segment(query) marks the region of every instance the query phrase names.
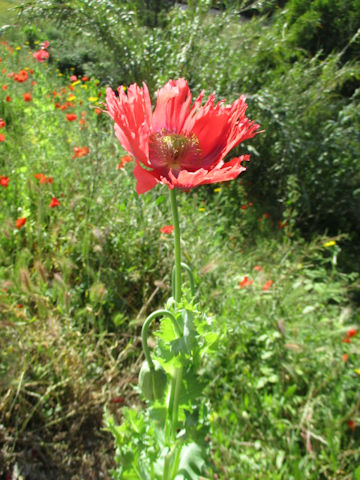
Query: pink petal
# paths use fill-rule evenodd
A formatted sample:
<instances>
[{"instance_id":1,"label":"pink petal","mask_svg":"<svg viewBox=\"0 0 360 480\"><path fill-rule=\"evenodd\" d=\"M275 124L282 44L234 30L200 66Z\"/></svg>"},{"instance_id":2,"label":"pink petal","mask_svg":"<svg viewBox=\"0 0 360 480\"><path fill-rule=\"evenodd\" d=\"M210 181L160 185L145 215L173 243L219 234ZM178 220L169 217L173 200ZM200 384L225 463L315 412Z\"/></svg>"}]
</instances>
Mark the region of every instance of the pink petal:
<instances>
[{"instance_id":1,"label":"pink petal","mask_svg":"<svg viewBox=\"0 0 360 480\"><path fill-rule=\"evenodd\" d=\"M140 166L138 162L133 171L134 176L137 180L136 191L138 195L145 193L155 187L158 181L150 171L144 169Z\"/></svg>"}]
</instances>

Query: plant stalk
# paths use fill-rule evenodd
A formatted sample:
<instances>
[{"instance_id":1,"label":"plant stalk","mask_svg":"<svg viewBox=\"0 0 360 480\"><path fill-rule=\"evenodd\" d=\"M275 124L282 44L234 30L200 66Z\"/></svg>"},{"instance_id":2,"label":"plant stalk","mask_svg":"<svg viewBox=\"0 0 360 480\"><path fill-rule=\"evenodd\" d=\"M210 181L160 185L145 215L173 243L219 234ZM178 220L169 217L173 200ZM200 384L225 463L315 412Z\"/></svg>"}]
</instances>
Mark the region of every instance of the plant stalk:
<instances>
[{"instance_id":1,"label":"plant stalk","mask_svg":"<svg viewBox=\"0 0 360 480\"><path fill-rule=\"evenodd\" d=\"M180 303L181 297L181 260L180 237L180 231L178 211L176 197L176 193L175 189L170 189L170 198L174 229L174 235L175 257L175 301Z\"/></svg>"}]
</instances>

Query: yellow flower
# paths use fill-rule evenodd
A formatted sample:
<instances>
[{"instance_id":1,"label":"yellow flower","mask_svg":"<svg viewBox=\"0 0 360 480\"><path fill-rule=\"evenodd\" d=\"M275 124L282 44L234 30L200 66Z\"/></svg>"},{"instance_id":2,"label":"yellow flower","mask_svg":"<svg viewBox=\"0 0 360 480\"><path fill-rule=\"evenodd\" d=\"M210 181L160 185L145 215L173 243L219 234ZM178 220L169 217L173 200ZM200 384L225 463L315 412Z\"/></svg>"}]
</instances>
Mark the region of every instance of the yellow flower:
<instances>
[{"instance_id":1,"label":"yellow flower","mask_svg":"<svg viewBox=\"0 0 360 480\"><path fill-rule=\"evenodd\" d=\"M21 48L22 47L18 46L17 45L16 50L21 50Z\"/></svg>"},{"instance_id":2,"label":"yellow flower","mask_svg":"<svg viewBox=\"0 0 360 480\"><path fill-rule=\"evenodd\" d=\"M323 247L327 248L336 245L336 242L332 240L329 241L323 244Z\"/></svg>"},{"instance_id":3,"label":"yellow flower","mask_svg":"<svg viewBox=\"0 0 360 480\"><path fill-rule=\"evenodd\" d=\"M88 86L86 84L82 84L80 87L86 90L88 89Z\"/></svg>"},{"instance_id":4,"label":"yellow flower","mask_svg":"<svg viewBox=\"0 0 360 480\"><path fill-rule=\"evenodd\" d=\"M71 84L73 87L81 83L81 82L82 81L79 80L75 81L72 83Z\"/></svg>"},{"instance_id":5,"label":"yellow flower","mask_svg":"<svg viewBox=\"0 0 360 480\"><path fill-rule=\"evenodd\" d=\"M356 374L360 375L360 369L355 369L354 371L356 372L354 373L358 373Z\"/></svg>"},{"instance_id":6,"label":"yellow flower","mask_svg":"<svg viewBox=\"0 0 360 480\"><path fill-rule=\"evenodd\" d=\"M68 143L72 143L72 139L70 138L68 138L67 141Z\"/></svg>"},{"instance_id":7,"label":"yellow flower","mask_svg":"<svg viewBox=\"0 0 360 480\"><path fill-rule=\"evenodd\" d=\"M98 98L99 97L90 97L87 99L91 102L97 102Z\"/></svg>"},{"instance_id":8,"label":"yellow flower","mask_svg":"<svg viewBox=\"0 0 360 480\"><path fill-rule=\"evenodd\" d=\"M59 74L58 72L58 76L61 77L64 75L60 72Z\"/></svg>"},{"instance_id":9,"label":"yellow flower","mask_svg":"<svg viewBox=\"0 0 360 480\"><path fill-rule=\"evenodd\" d=\"M70 102L76 99L76 96L75 95L71 95L68 97L68 101L70 101Z\"/></svg>"},{"instance_id":10,"label":"yellow flower","mask_svg":"<svg viewBox=\"0 0 360 480\"><path fill-rule=\"evenodd\" d=\"M218 187L214 189L215 194L216 193L221 191L221 189L222 188Z\"/></svg>"},{"instance_id":11,"label":"yellow flower","mask_svg":"<svg viewBox=\"0 0 360 480\"><path fill-rule=\"evenodd\" d=\"M201 207L199 209L200 212L205 212L205 208Z\"/></svg>"},{"instance_id":12,"label":"yellow flower","mask_svg":"<svg viewBox=\"0 0 360 480\"><path fill-rule=\"evenodd\" d=\"M35 46L36 45L39 44L39 41L35 40L37 41L34 41Z\"/></svg>"}]
</instances>

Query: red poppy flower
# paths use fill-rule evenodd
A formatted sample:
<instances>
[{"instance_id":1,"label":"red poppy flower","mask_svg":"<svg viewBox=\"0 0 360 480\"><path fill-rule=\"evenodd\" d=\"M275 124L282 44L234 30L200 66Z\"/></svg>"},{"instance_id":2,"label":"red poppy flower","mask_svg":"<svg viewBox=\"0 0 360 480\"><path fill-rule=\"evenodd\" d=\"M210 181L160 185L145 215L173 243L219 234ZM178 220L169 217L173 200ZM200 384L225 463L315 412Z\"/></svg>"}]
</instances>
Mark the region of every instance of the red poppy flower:
<instances>
[{"instance_id":1,"label":"red poppy flower","mask_svg":"<svg viewBox=\"0 0 360 480\"><path fill-rule=\"evenodd\" d=\"M75 114L66 114L66 116L67 120L71 122L76 120L77 119L77 115Z\"/></svg>"},{"instance_id":2,"label":"red poppy flower","mask_svg":"<svg viewBox=\"0 0 360 480\"><path fill-rule=\"evenodd\" d=\"M204 91L200 94L191 107L192 95L187 82L181 78L175 81L171 80L157 92L157 105L152 112L149 92L145 82L141 88L134 84L129 87L126 94L122 86L118 88L119 98L117 98L111 88L107 89L107 109L115 124L115 133L125 150L137 160L134 174L137 180L137 193L141 194L151 189L158 183L166 184L170 190L175 187L186 190L201 185L234 179L245 170L241 162L250 159L249 155L242 155L227 162L223 161L229 151L243 141L254 136L259 126L244 116L247 106L243 95L231 105L226 107L223 100L215 105L215 94L210 95L204 106L202 105Z\"/></svg>"},{"instance_id":3,"label":"red poppy flower","mask_svg":"<svg viewBox=\"0 0 360 480\"><path fill-rule=\"evenodd\" d=\"M162 227L161 226L160 232L164 234L171 234L173 231L174 230L174 226L172 225L166 225Z\"/></svg>"},{"instance_id":4,"label":"red poppy flower","mask_svg":"<svg viewBox=\"0 0 360 480\"><path fill-rule=\"evenodd\" d=\"M25 224L27 219L23 217L21 217L16 220L16 228L18 229L22 228Z\"/></svg>"},{"instance_id":5,"label":"red poppy flower","mask_svg":"<svg viewBox=\"0 0 360 480\"><path fill-rule=\"evenodd\" d=\"M9 96L7 96L5 100L7 101L5 102L10 102L11 101L11 97Z\"/></svg>"},{"instance_id":6,"label":"red poppy flower","mask_svg":"<svg viewBox=\"0 0 360 480\"><path fill-rule=\"evenodd\" d=\"M246 210L247 208L247 206L246 205L242 205L240 208L243 210Z\"/></svg>"},{"instance_id":7,"label":"red poppy flower","mask_svg":"<svg viewBox=\"0 0 360 480\"><path fill-rule=\"evenodd\" d=\"M133 158L131 156L127 155L121 158L119 163L117 167L118 170L122 169L126 163L127 163L133 160Z\"/></svg>"},{"instance_id":8,"label":"red poppy flower","mask_svg":"<svg viewBox=\"0 0 360 480\"><path fill-rule=\"evenodd\" d=\"M77 76L75 75L71 75L70 78L70 82L74 82L77 81Z\"/></svg>"},{"instance_id":9,"label":"red poppy flower","mask_svg":"<svg viewBox=\"0 0 360 480\"><path fill-rule=\"evenodd\" d=\"M41 174L42 176L38 179L40 180L40 184L52 184L53 182L53 178L51 177L46 177L46 176Z\"/></svg>"},{"instance_id":10,"label":"red poppy flower","mask_svg":"<svg viewBox=\"0 0 360 480\"><path fill-rule=\"evenodd\" d=\"M24 101L26 102L30 102L32 99L32 97L30 93L26 92L25 94L24 92Z\"/></svg>"},{"instance_id":11,"label":"red poppy flower","mask_svg":"<svg viewBox=\"0 0 360 480\"><path fill-rule=\"evenodd\" d=\"M249 277L245 276L242 281L239 282L239 287L240 289L244 288L253 284L253 280L248 278Z\"/></svg>"},{"instance_id":12,"label":"red poppy flower","mask_svg":"<svg viewBox=\"0 0 360 480\"><path fill-rule=\"evenodd\" d=\"M73 159L76 158L80 158L89 154L90 150L88 147L75 147L73 148L74 154L72 157Z\"/></svg>"},{"instance_id":13,"label":"red poppy flower","mask_svg":"<svg viewBox=\"0 0 360 480\"><path fill-rule=\"evenodd\" d=\"M33 57L40 63L43 63L46 59L47 61L49 57L49 53L47 50L43 49L36 51L33 53Z\"/></svg>"},{"instance_id":14,"label":"red poppy flower","mask_svg":"<svg viewBox=\"0 0 360 480\"><path fill-rule=\"evenodd\" d=\"M346 333L347 337L350 338L351 338L357 334L357 330L355 329L349 329Z\"/></svg>"},{"instance_id":15,"label":"red poppy flower","mask_svg":"<svg viewBox=\"0 0 360 480\"><path fill-rule=\"evenodd\" d=\"M9 178L5 176L0 176L0 186L5 187L5 188L8 187L9 182Z\"/></svg>"},{"instance_id":16,"label":"red poppy flower","mask_svg":"<svg viewBox=\"0 0 360 480\"><path fill-rule=\"evenodd\" d=\"M14 74L13 78L16 82L21 83L26 82L28 78L28 74L26 70L20 70L19 73L15 74Z\"/></svg>"},{"instance_id":17,"label":"red poppy flower","mask_svg":"<svg viewBox=\"0 0 360 480\"><path fill-rule=\"evenodd\" d=\"M265 291L269 289L273 284L274 283L273 280L270 280L268 281L263 285L262 290Z\"/></svg>"},{"instance_id":18,"label":"red poppy flower","mask_svg":"<svg viewBox=\"0 0 360 480\"><path fill-rule=\"evenodd\" d=\"M7 90L8 86L6 85L2 85L2 90Z\"/></svg>"},{"instance_id":19,"label":"red poppy flower","mask_svg":"<svg viewBox=\"0 0 360 480\"><path fill-rule=\"evenodd\" d=\"M52 197L51 201L49 205L50 208L54 208L60 206L60 202L59 201L56 197Z\"/></svg>"},{"instance_id":20,"label":"red poppy flower","mask_svg":"<svg viewBox=\"0 0 360 480\"><path fill-rule=\"evenodd\" d=\"M4 142L5 140L5 135L4 134L0 134L0 142Z\"/></svg>"},{"instance_id":21,"label":"red poppy flower","mask_svg":"<svg viewBox=\"0 0 360 480\"><path fill-rule=\"evenodd\" d=\"M349 355L347 354L343 354L342 359L344 362L347 362L349 357Z\"/></svg>"},{"instance_id":22,"label":"red poppy flower","mask_svg":"<svg viewBox=\"0 0 360 480\"><path fill-rule=\"evenodd\" d=\"M83 76L82 79L83 82L85 82L89 80L89 77L87 76Z\"/></svg>"},{"instance_id":23,"label":"red poppy flower","mask_svg":"<svg viewBox=\"0 0 360 480\"><path fill-rule=\"evenodd\" d=\"M102 113L102 110L98 108L95 108L95 112L98 116L99 115Z\"/></svg>"},{"instance_id":24,"label":"red poppy flower","mask_svg":"<svg viewBox=\"0 0 360 480\"><path fill-rule=\"evenodd\" d=\"M263 269L263 267L261 266L258 265L254 266L253 270L256 271L262 271Z\"/></svg>"},{"instance_id":25,"label":"red poppy flower","mask_svg":"<svg viewBox=\"0 0 360 480\"><path fill-rule=\"evenodd\" d=\"M354 432L356 428L356 424L355 424L354 420L350 419L347 423L348 427Z\"/></svg>"},{"instance_id":26,"label":"red poppy flower","mask_svg":"<svg viewBox=\"0 0 360 480\"><path fill-rule=\"evenodd\" d=\"M350 343L350 341L351 341L349 337L345 337L342 341L345 343Z\"/></svg>"},{"instance_id":27,"label":"red poppy flower","mask_svg":"<svg viewBox=\"0 0 360 480\"><path fill-rule=\"evenodd\" d=\"M123 404L125 403L125 397L123 396L119 397L114 397L110 400L114 403L118 403Z\"/></svg>"}]
</instances>

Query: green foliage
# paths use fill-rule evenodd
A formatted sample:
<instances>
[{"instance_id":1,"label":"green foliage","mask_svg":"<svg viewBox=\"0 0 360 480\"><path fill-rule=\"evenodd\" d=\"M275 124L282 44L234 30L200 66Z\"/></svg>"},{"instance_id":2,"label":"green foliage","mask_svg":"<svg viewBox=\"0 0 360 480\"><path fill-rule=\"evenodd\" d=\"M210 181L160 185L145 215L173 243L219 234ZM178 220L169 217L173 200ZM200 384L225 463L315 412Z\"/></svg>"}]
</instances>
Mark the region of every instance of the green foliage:
<instances>
[{"instance_id":1,"label":"green foliage","mask_svg":"<svg viewBox=\"0 0 360 480\"><path fill-rule=\"evenodd\" d=\"M117 469L113 473L113 479L125 479L129 478L178 480L185 479L198 480L208 465L208 446L205 440L208 429L208 409L202 393L204 384L198 371L213 350L218 337L216 333L207 331L211 323L193 302L185 300L175 305L173 297L167 303L167 311L174 315L173 319L179 327L179 332L175 332L173 321L167 316L160 318L160 326L157 336L159 340L153 372L147 362L140 370L139 379L140 390L150 403L145 410L131 410L127 408L123 409L123 417L121 426L116 426L113 417L107 413L105 414L106 427L115 437ZM164 390L166 386L166 375L164 369L166 369L172 384L164 398ZM179 410L174 417L174 408ZM156 387L161 390L161 396L159 391L155 392Z\"/></svg>"},{"instance_id":2,"label":"green foliage","mask_svg":"<svg viewBox=\"0 0 360 480\"><path fill-rule=\"evenodd\" d=\"M280 17L279 26L282 30L284 23L287 30L288 40L291 44L297 47L302 48L313 54L320 50L326 55L334 51L338 51L344 49L352 40L355 35L359 36L360 20L360 0L289 0L286 4L285 8ZM359 57L360 49L359 37L351 49L351 56L354 58Z\"/></svg>"}]
</instances>

